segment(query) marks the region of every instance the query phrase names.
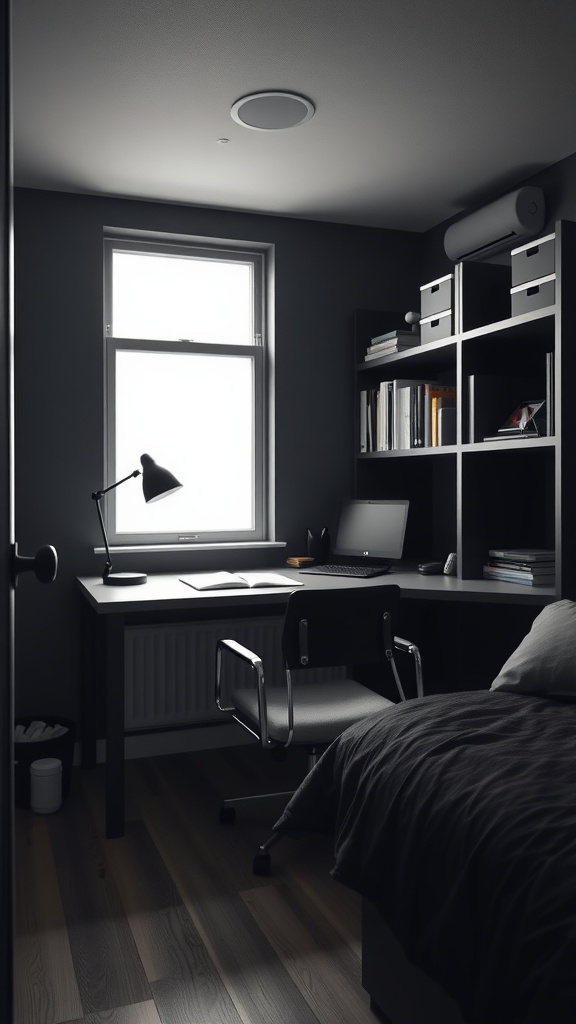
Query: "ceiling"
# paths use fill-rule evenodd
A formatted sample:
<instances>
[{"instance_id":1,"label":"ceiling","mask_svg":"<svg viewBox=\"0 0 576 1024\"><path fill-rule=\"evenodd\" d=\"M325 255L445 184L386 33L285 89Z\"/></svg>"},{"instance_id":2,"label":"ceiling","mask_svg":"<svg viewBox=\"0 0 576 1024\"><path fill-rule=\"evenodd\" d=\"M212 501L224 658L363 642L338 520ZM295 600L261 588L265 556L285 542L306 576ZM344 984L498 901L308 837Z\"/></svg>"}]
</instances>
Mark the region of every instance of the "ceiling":
<instances>
[{"instance_id":1,"label":"ceiling","mask_svg":"<svg viewBox=\"0 0 576 1024\"><path fill-rule=\"evenodd\" d=\"M14 170L16 186L139 198L421 232L504 192L536 172L576 152L576 2L570 0L296 0L13 0ZM236 123L229 114L235 100L257 90L297 91L316 105L315 117L301 126L278 132L252 131Z\"/></svg>"}]
</instances>

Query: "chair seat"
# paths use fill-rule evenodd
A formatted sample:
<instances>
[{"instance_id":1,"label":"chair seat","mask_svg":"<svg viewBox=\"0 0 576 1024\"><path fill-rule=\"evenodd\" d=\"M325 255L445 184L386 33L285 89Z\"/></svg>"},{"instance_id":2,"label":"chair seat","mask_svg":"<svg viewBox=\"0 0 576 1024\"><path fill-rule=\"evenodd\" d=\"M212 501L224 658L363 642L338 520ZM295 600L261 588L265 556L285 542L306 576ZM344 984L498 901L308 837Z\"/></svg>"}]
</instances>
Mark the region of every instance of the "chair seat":
<instances>
[{"instance_id":1,"label":"chair seat","mask_svg":"<svg viewBox=\"0 0 576 1024\"><path fill-rule=\"evenodd\" d=\"M312 683L293 686L294 731L292 743L299 745L322 745L331 743L349 726L360 720L376 714L394 703L353 680L345 679L327 683ZM286 743L288 737L287 716L287 696L285 687L266 688L266 696L269 739L279 743ZM247 688L234 691L231 700L240 718L259 729L258 697L256 688Z\"/></svg>"}]
</instances>

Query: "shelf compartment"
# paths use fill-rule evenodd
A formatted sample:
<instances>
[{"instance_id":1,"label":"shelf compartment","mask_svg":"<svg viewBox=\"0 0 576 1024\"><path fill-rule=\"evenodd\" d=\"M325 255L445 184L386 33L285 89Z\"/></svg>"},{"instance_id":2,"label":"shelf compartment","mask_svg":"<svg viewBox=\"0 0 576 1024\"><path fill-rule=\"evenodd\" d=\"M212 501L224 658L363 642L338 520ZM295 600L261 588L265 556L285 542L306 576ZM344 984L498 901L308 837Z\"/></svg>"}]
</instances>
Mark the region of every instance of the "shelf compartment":
<instances>
[{"instance_id":1,"label":"shelf compartment","mask_svg":"<svg viewBox=\"0 0 576 1024\"><path fill-rule=\"evenodd\" d=\"M489 548L522 547L555 548L555 455L553 439L544 438L527 441L497 442L471 446L462 454L460 544L460 573L463 579L481 579Z\"/></svg>"},{"instance_id":2,"label":"shelf compartment","mask_svg":"<svg viewBox=\"0 0 576 1024\"><path fill-rule=\"evenodd\" d=\"M382 499L407 498L410 502L403 557L405 561L445 560L449 552L456 550L457 530L457 459L454 450L435 449L436 457L432 459L417 450L394 452L375 453L367 458L363 456L356 463L356 493L358 497L370 497ZM411 453L420 460L417 467L410 457ZM379 456L387 457L387 462L384 466Z\"/></svg>"},{"instance_id":3,"label":"shelf compartment","mask_svg":"<svg viewBox=\"0 0 576 1024\"><path fill-rule=\"evenodd\" d=\"M357 372L363 375L372 375L384 380L385 375L382 371L391 367L391 376L401 376L405 375L403 371L397 364L410 363L410 373L416 376L429 376L433 373L437 373L454 370L456 359L456 337L453 335L447 338L441 339L416 346L407 350L367 361L360 361L356 367Z\"/></svg>"}]
</instances>

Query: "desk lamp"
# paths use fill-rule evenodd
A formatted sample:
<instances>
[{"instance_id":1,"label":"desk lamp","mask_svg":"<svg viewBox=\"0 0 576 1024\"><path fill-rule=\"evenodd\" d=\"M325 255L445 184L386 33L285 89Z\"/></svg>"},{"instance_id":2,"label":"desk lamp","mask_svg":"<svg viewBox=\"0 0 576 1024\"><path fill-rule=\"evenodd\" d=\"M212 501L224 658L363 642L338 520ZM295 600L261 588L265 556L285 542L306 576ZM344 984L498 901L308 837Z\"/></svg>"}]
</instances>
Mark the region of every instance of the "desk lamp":
<instances>
[{"instance_id":1,"label":"desk lamp","mask_svg":"<svg viewBox=\"0 0 576 1024\"><path fill-rule=\"evenodd\" d=\"M141 459L142 469L137 469L115 483L106 488L93 492L91 497L95 501L107 557L103 573L103 584L108 585L133 585L144 584L147 580L147 574L134 572L122 573L111 573L112 564L107 536L101 506L101 498L109 491L115 488L130 478L142 475L142 483L144 498L147 504L177 491L183 486L170 471L157 465L153 459L147 454L142 454Z\"/></svg>"}]
</instances>

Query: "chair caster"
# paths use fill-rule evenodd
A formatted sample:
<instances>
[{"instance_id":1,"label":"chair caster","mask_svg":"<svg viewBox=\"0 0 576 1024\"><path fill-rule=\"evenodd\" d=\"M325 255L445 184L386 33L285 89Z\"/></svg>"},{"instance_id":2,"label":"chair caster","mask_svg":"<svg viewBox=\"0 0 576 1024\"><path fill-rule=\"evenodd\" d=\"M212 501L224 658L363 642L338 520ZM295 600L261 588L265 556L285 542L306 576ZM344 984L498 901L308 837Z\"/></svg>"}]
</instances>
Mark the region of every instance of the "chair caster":
<instances>
[{"instance_id":1,"label":"chair caster","mask_svg":"<svg viewBox=\"0 0 576 1024\"><path fill-rule=\"evenodd\" d=\"M234 807L224 806L220 808L219 815L219 822L222 824L234 824L236 820L236 811Z\"/></svg>"},{"instance_id":2,"label":"chair caster","mask_svg":"<svg viewBox=\"0 0 576 1024\"><path fill-rule=\"evenodd\" d=\"M259 853L255 855L253 862L253 874L261 876L267 876L270 874L271 862L271 858L270 854L266 854Z\"/></svg>"}]
</instances>

